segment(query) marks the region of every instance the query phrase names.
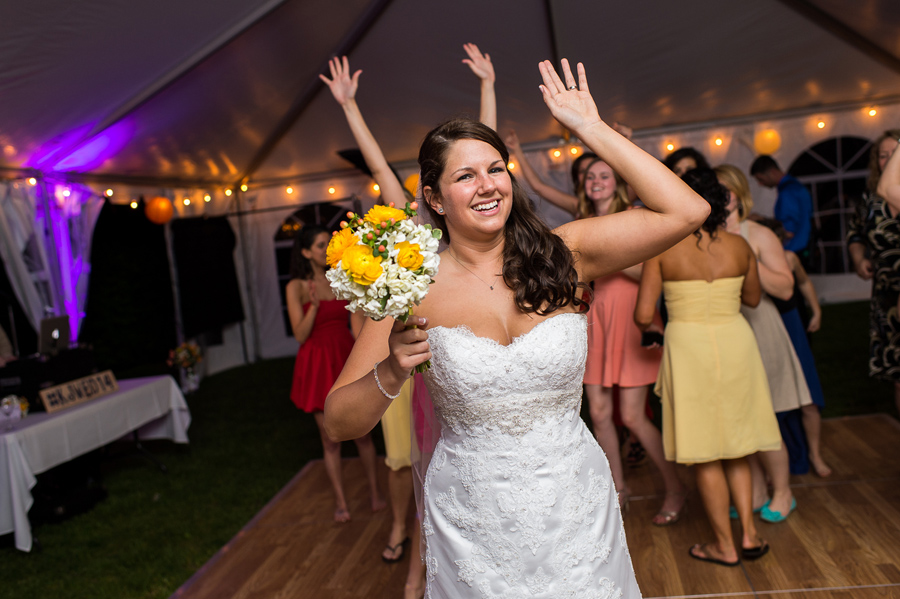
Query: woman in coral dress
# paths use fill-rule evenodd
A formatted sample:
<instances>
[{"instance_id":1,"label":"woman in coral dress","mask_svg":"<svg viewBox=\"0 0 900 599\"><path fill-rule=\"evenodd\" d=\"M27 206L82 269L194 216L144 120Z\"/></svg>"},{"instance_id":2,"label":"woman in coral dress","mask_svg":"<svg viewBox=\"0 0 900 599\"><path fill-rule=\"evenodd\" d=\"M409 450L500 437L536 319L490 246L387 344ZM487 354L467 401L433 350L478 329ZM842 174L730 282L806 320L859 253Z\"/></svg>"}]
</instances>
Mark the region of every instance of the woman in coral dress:
<instances>
[{"instance_id":1,"label":"woman in coral dress","mask_svg":"<svg viewBox=\"0 0 900 599\"><path fill-rule=\"evenodd\" d=\"M584 381L595 436L608 458L621 505L626 505L630 492L625 481L618 436L613 420L614 385L619 387L619 405L623 423L645 448L662 475L665 489L665 496L661 511L651 520L655 525L663 526L675 523L682 515L687 490L679 479L673 463L666 461L663 451L660 432L646 415L647 396L651 385L656 381L661 355L660 346L642 347L641 333L632 318L637 298L641 264L593 281L593 297L588 315L588 350ZM585 217L613 214L630 208L625 184L604 160L596 160L587 167L583 188L579 195L581 206L580 211ZM659 332L663 329L659 314L654 314L653 330Z\"/></svg>"}]
</instances>

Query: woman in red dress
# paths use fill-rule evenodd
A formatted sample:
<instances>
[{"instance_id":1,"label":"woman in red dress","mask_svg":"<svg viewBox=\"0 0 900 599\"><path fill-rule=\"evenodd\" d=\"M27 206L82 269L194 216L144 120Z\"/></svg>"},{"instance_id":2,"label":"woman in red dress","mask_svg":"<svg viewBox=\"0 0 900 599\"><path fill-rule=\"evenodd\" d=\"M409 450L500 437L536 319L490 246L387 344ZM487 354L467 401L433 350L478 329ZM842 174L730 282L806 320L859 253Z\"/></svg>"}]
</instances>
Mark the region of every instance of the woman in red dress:
<instances>
[{"instance_id":1,"label":"woman in red dress","mask_svg":"<svg viewBox=\"0 0 900 599\"><path fill-rule=\"evenodd\" d=\"M291 278L286 287L286 300L293 334L301 344L295 361L291 398L297 407L315 416L323 445L326 470L334 490L336 503L334 518L338 522L350 521L350 516L343 488L341 470L341 443L332 441L325 433L322 424L326 396L342 370L364 318L361 314L350 314L346 309L348 302L336 299L325 276L327 265L325 252L331 236L326 230L315 225L306 225L297 234L291 260ZM370 435L367 434L355 440L370 486L372 509L378 511L386 506L377 485L375 449Z\"/></svg>"}]
</instances>

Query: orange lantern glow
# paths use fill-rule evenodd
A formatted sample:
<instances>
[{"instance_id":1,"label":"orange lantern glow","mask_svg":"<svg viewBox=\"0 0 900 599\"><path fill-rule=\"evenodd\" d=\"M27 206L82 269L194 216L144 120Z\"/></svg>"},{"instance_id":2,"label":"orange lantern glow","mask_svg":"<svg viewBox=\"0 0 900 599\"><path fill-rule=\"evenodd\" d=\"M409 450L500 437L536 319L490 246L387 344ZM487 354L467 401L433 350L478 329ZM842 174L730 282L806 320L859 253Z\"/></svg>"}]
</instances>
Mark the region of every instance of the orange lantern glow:
<instances>
[{"instance_id":1,"label":"orange lantern glow","mask_svg":"<svg viewBox=\"0 0 900 599\"><path fill-rule=\"evenodd\" d=\"M756 133L754 140L754 148L758 154L772 155L780 148L781 140L779 133L773 129L764 129Z\"/></svg>"},{"instance_id":2,"label":"orange lantern glow","mask_svg":"<svg viewBox=\"0 0 900 599\"><path fill-rule=\"evenodd\" d=\"M415 198L416 194L419 182L419 174L418 172L408 176L405 180L403 185L406 190Z\"/></svg>"},{"instance_id":3,"label":"orange lantern glow","mask_svg":"<svg viewBox=\"0 0 900 599\"><path fill-rule=\"evenodd\" d=\"M155 197L148 202L145 208L145 214L150 221L156 224L163 225L170 221L174 212L173 204L170 200L164 197Z\"/></svg>"}]
</instances>

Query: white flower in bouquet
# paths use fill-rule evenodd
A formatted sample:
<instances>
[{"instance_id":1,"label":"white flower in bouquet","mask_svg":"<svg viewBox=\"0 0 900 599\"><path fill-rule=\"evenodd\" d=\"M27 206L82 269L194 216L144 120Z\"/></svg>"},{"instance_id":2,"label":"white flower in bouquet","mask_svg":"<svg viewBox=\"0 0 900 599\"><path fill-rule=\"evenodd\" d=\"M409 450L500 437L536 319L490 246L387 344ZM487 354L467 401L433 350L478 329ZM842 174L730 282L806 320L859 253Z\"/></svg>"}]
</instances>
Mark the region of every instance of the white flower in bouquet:
<instances>
[{"instance_id":1,"label":"white flower in bouquet","mask_svg":"<svg viewBox=\"0 0 900 599\"><path fill-rule=\"evenodd\" d=\"M363 218L351 212L347 213L349 221L341 222L341 230L334 234L327 249L327 262L330 267L326 275L337 298L347 300L351 312L362 310L365 315L377 321L389 316L405 322L426 295L441 260L437 254L441 232L428 225L417 225L411 220L416 214L417 203L407 203L404 211L393 206L374 206Z\"/></svg>"}]
</instances>

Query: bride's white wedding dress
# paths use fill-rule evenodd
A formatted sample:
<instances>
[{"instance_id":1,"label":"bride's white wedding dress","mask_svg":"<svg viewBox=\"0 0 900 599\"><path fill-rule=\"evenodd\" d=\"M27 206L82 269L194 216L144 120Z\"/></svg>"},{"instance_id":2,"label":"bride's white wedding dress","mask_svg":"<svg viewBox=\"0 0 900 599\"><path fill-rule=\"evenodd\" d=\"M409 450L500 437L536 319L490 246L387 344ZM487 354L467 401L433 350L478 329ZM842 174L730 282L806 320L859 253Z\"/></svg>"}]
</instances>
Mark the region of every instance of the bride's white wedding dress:
<instances>
[{"instance_id":1,"label":"bride's white wedding dress","mask_svg":"<svg viewBox=\"0 0 900 599\"><path fill-rule=\"evenodd\" d=\"M545 320L507 346L475 335L465 327L429 329L433 367L424 375L442 430L425 479L423 527L426 541L427 599L486 598L640 598L631 562L607 459L580 417L583 373L587 349L585 315L561 314Z\"/></svg>"}]
</instances>

